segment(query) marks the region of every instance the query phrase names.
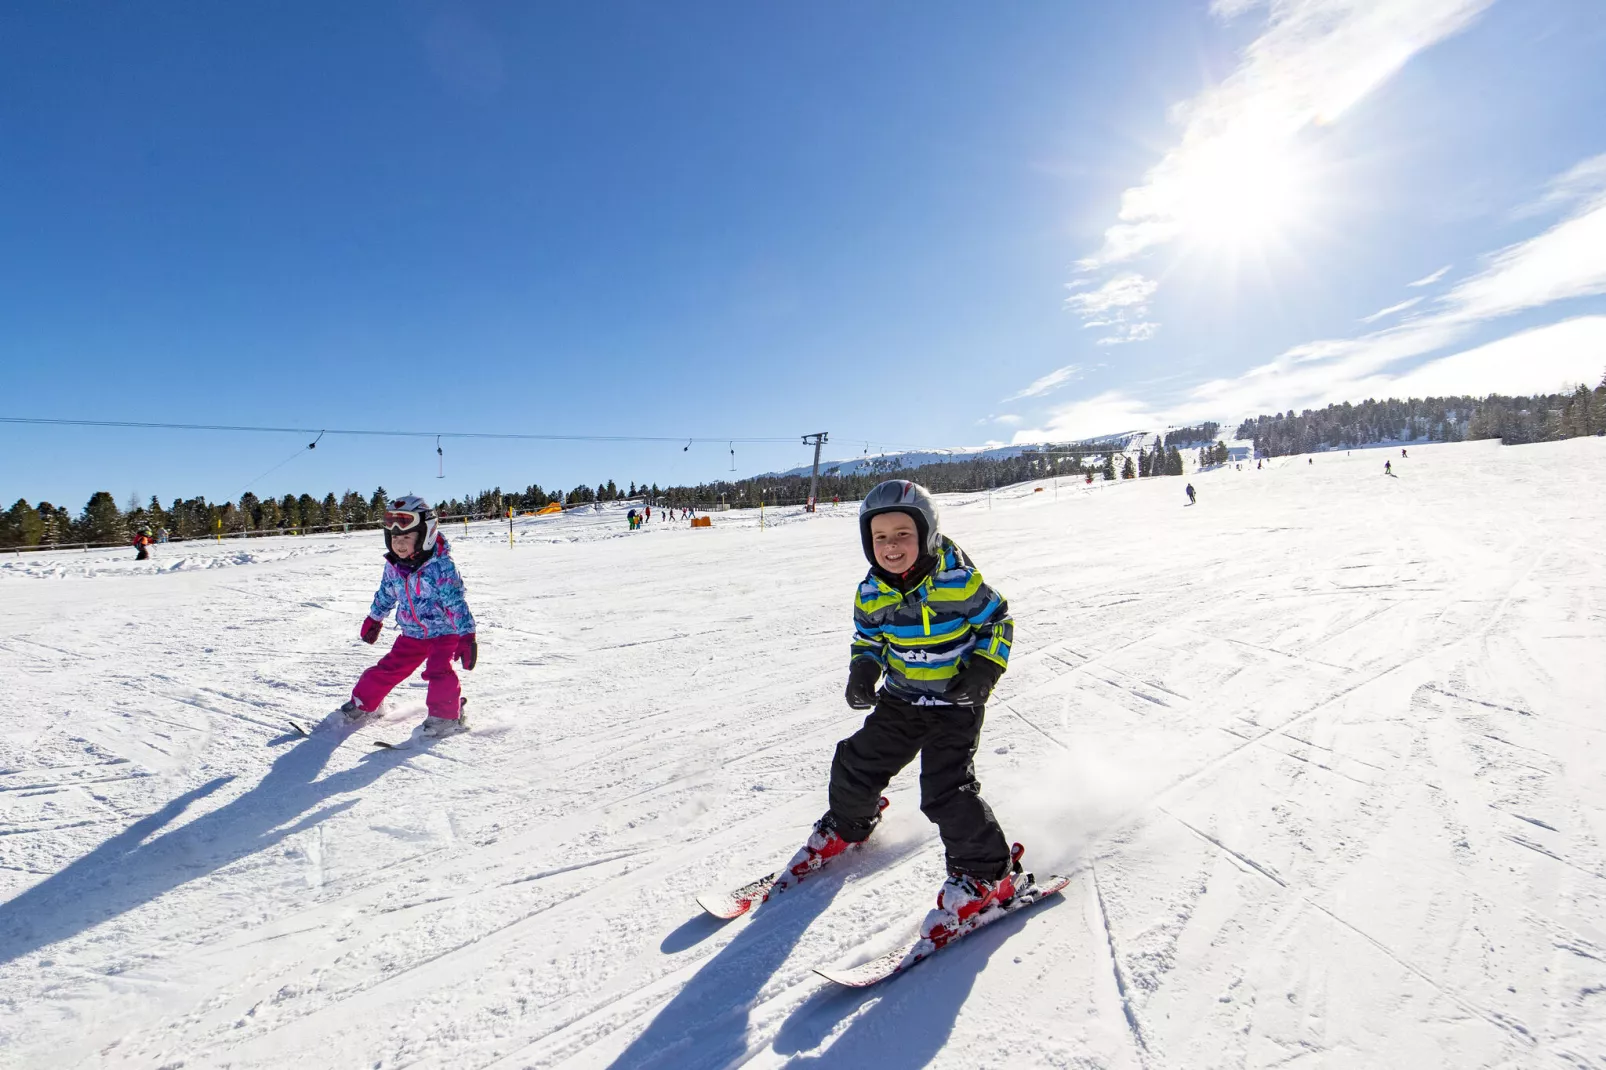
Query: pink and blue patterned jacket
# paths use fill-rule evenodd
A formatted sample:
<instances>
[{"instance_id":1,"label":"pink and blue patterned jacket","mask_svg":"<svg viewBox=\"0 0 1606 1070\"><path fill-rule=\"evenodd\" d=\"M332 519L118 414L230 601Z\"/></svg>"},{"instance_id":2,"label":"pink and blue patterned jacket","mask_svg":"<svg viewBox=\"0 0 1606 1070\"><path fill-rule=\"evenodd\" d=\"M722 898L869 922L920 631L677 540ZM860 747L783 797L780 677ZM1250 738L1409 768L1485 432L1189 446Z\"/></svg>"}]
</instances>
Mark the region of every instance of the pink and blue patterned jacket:
<instances>
[{"instance_id":1,"label":"pink and blue patterned jacket","mask_svg":"<svg viewBox=\"0 0 1606 1070\"><path fill-rule=\"evenodd\" d=\"M451 559L446 538L438 536L434 554L421 565L412 569L388 556L381 582L369 612L371 619L382 620L395 605L397 625L404 635L414 638L434 638L475 633L476 625L466 603L463 583Z\"/></svg>"}]
</instances>

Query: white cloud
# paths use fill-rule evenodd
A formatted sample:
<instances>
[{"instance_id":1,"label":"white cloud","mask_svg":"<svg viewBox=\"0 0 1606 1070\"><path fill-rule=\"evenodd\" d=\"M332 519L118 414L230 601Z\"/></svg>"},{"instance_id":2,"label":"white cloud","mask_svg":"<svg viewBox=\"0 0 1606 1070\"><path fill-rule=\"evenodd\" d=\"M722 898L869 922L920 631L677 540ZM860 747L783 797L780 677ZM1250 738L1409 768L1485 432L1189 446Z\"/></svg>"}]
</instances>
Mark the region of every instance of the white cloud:
<instances>
[{"instance_id":1,"label":"white cloud","mask_svg":"<svg viewBox=\"0 0 1606 1070\"><path fill-rule=\"evenodd\" d=\"M1058 409L1043 427L1016 431L1012 440L1016 443L1072 440L1129 430L1139 430L1163 425L1156 413L1143 403L1119 391L1108 391L1095 397L1074 402Z\"/></svg>"},{"instance_id":2,"label":"white cloud","mask_svg":"<svg viewBox=\"0 0 1606 1070\"><path fill-rule=\"evenodd\" d=\"M1518 210L1516 215L1518 219L1542 214L1593 196L1606 188L1606 152L1582 161L1550 183L1541 197Z\"/></svg>"},{"instance_id":3,"label":"white cloud","mask_svg":"<svg viewBox=\"0 0 1606 1070\"><path fill-rule=\"evenodd\" d=\"M1367 323L1372 323L1398 312L1403 311L1421 302L1423 298L1419 296L1410 298L1397 304L1390 306L1368 316L1362 318L1360 322Z\"/></svg>"},{"instance_id":4,"label":"white cloud","mask_svg":"<svg viewBox=\"0 0 1606 1070\"><path fill-rule=\"evenodd\" d=\"M1084 293L1074 293L1065 299L1066 306L1084 315L1103 315L1112 311L1144 307L1157 289L1157 283L1137 273L1125 273L1113 277L1097 290Z\"/></svg>"},{"instance_id":5,"label":"white cloud","mask_svg":"<svg viewBox=\"0 0 1606 1070\"><path fill-rule=\"evenodd\" d=\"M1516 394L1568 390L1576 383L1597 383L1606 362L1606 315L1589 315L1520 331L1489 343L1423 364L1401 374L1391 374L1368 363L1348 362L1316 369L1265 365L1235 379L1200 384L1169 405L1154 406L1118 390L1059 407L1042 427L1016 431L1014 443L1060 440L1194 423L1207 419L1225 421L1229 428L1245 417L1374 397L1419 397L1457 395Z\"/></svg>"},{"instance_id":6,"label":"white cloud","mask_svg":"<svg viewBox=\"0 0 1606 1070\"><path fill-rule=\"evenodd\" d=\"M1111 345L1134 341L1142 341L1152 337L1157 325L1143 320L1148 313L1148 302L1159 286L1155 281L1133 271L1113 276L1095 291L1073 293L1065 299L1066 306L1084 318L1084 329L1114 327L1115 332L1098 340L1098 345Z\"/></svg>"},{"instance_id":7,"label":"white cloud","mask_svg":"<svg viewBox=\"0 0 1606 1070\"><path fill-rule=\"evenodd\" d=\"M1005 402L1043 395L1071 380L1080 377L1082 369L1079 365L1071 364L1054 370L1041 377L1019 392L1004 399Z\"/></svg>"},{"instance_id":8,"label":"white cloud","mask_svg":"<svg viewBox=\"0 0 1606 1070\"><path fill-rule=\"evenodd\" d=\"M1101 338L1095 343L1101 346L1107 346L1148 340L1154 336L1158 329L1158 324L1144 321L1122 325L1118 333Z\"/></svg>"},{"instance_id":9,"label":"white cloud","mask_svg":"<svg viewBox=\"0 0 1606 1070\"><path fill-rule=\"evenodd\" d=\"M1606 316L1592 314L1525 330L1463 352L1426 363L1390 381L1388 392L1397 397L1443 396L1453 394L1524 394L1562 390L1580 382L1593 386L1606 368Z\"/></svg>"},{"instance_id":10,"label":"white cloud","mask_svg":"<svg viewBox=\"0 0 1606 1070\"><path fill-rule=\"evenodd\" d=\"M1079 264L1086 271L1127 261L1180 235L1204 171L1214 173L1226 162L1248 158L1270 162L1289 159L1305 130L1336 121L1353 105L1392 77L1417 53L1467 26L1493 0L1278 0L1270 5L1267 29L1245 49L1240 65L1226 78L1176 110L1184 125L1181 140L1149 172L1143 184L1124 191L1117 222L1106 230L1102 248ZM1217 0L1212 9L1223 18L1240 14L1253 6L1245 0Z\"/></svg>"},{"instance_id":11,"label":"white cloud","mask_svg":"<svg viewBox=\"0 0 1606 1070\"><path fill-rule=\"evenodd\" d=\"M1576 211L1538 236L1512 245L1490 257L1488 268L1458 284L1439 300L1448 308L1445 314L1459 321L1474 321L1513 313L1565 299L1606 293L1606 188L1599 188L1583 199ZM1606 169L1599 178L1606 183Z\"/></svg>"},{"instance_id":12,"label":"white cloud","mask_svg":"<svg viewBox=\"0 0 1606 1070\"><path fill-rule=\"evenodd\" d=\"M1422 287L1430 285L1438 281L1446 275L1450 269L1452 265L1446 265L1422 278L1406 284L1411 287Z\"/></svg>"},{"instance_id":13,"label":"white cloud","mask_svg":"<svg viewBox=\"0 0 1606 1070\"><path fill-rule=\"evenodd\" d=\"M1017 425L1024 421L1020 415L1014 414L1001 414L994 418L995 422L1003 424L1013 425Z\"/></svg>"},{"instance_id":14,"label":"white cloud","mask_svg":"<svg viewBox=\"0 0 1606 1070\"><path fill-rule=\"evenodd\" d=\"M1055 410L1044 429L1018 432L1015 442L1029 441L1032 435L1102 434L1143 426L1190 423L1201 419L1234 420L1242 417L1367 397L1555 391L1568 381L1597 382L1606 361L1606 314L1579 315L1534 328L1411 368L1395 371L1406 362L1464 342L1475 329L1494 320L1568 300L1606 296L1606 168L1593 166L1598 157L1568 171L1550 187L1567 189L1573 212L1540 233L1486 257L1483 268L1434 300L1429 311L1396 326L1346 339L1317 340L1292 347L1274 359L1238 376L1200 383L1160 406L1116 391ZM1373 320L1418 303L1412 300L1367 318ZM1150 423L1132 423L1137 414L1146 414Z\"/></svg>"}]
</instances>

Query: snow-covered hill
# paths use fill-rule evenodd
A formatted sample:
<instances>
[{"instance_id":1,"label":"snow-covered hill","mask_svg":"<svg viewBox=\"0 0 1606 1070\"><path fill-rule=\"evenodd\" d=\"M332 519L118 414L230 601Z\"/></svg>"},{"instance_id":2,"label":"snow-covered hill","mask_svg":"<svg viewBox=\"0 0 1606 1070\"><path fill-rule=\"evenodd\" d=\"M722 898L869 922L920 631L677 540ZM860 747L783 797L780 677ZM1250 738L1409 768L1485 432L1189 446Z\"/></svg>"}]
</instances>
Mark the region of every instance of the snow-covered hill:
<instances>
[{"instance_id":1,"label":"snow-covered hill","mask_svg":"<svg viewBox=\"0 0 1606 1070\"><path fill-rule=\"evenodd\" d=\"M356 637L380 570L377 534L165 547L138 565L129 551L0 557L0 669L8 697L0 740L0 1066L37 1068L762 1067L1606 1067L1606 495L1606 440L1511 448L1485 443L1413 448L1387 478L1375 450L1194 473L1200 504L1185 507L1179 479L1018 487L943 500L945 527L1009 597L1019 627L1014 661L991 706L977 763L986 796L1035 869L1075 874L1062 898L983 931L876 990L832 990L811 969L909 933L941 881L941 848L919 810L915 769L893 781L889 816L863 857L729 925L704 917L692 897L768 870L790 853L822 810L832 747L862 719L842 702L852 585L864 570L851 509L717 514L708 530L660 522L630 534L616 511L559 516L450 532L481 631L481 665L465 678L475 730L424 751L376 751L423 716L421 687L403 686L379 726L300 739L286 722L331 711L378 652Z\"/></svg>"},{"instance_id":2,"label":"snow-covered hill","mask_svg":"<svg viewBox=\"0 0 1606 1070\"><path fill-rule=\"evenodd\" d=\"M1006 446L963 448L939 451L922 450L868 453L868 446L862 456L821 461L820 473L848 476L980 459L1000 460L1016 457L1025 452L1057 449L1109 447L1118 450L1135 451L1139 445L1151 446L1156 436L1148 432L1125 432L1071 443L1014 444ZM754 478L802 476L812 473L812 463L779 473L768 473Z\"/></svg>"}]
</instances>

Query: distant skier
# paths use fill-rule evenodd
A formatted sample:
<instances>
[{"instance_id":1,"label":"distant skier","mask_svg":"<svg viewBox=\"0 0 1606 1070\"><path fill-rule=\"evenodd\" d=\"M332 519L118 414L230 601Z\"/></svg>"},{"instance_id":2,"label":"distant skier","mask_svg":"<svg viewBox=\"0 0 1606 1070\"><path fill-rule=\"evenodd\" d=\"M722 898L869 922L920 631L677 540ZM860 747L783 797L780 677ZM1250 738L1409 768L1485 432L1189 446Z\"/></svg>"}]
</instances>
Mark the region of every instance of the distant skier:
<instances>
[{"instance_id":1,"label":"distant skier","mask_svg":"<svg viewBox=\"0 0 1606 1070\"><path fill-rule=\"evenodd\" d=\"M400 634L386 656L363 673L340 712L351 722L375 710L392 690L424 663L423 678L428 686L423 734L436 739L468 728L462 716L460 684L450 662L460 660L465 670L472 670L477 662L476 626L465 600L463 583L450 556L447 540L438 533L436 516L427 502L410 494L390 501L384 514L385 562L379 588L360 630L363 641L372 645L380 635L384 618L394 605Z\"/></svg>"},{"instance_id":2,"label":"distant skier","mask_svg":"<svg viewBox=\"0 0 1606 1070\"><path fill-rule=\"evenodd\" d=\"M136 549L136 560L141 561L149 559L149 553L147 547L152 544L155 540L148 526L141 526L132 537L132 544Z\"/></svg>"},{"instance_id":3,"label":"distant skier","mask_svg":"<svg viewBox=\"0 0 1606 1070\"><path fill-rule=\"evenodd\" d=\"M865 496L859 512L860 540L871 570L858 587L854 611L855 632L845 697L852 709L873 709L857 732L837 745L830 775L828 807L805 844L788 863L782 882L802 877L869 836L880 819L881 793L893 776L920 754L921 810L939 826L946 853L947 878L922 926L922 934L940 947L971 917L993 905L1008 903L1031 882L1020 866L1021 845L1011 846L980 792L973 765L988 696L1006 669L1014 628L1005 599L988 586L962 550L940 533L936 503L921 485L898 479L878 484Z\"/></svg>"},{"instance_id":4,"label":"distant skier","mask_svg":"<svg viewBox=\"0 0 1606 1070\"><path fill-rule=\"evenodd\" d=\"M1193 505L1196 504L1196 491L1190 482L1185 488L1185 492L1189 500L1189 505Z\"/></svg>"},{"instance_id":5,"label":"distant skier","mask_svg":"<svg viewBox=\"0 0 1606 1070\"><path fill-rule=\"evenodd\" d=\"M1385 462L1385 475L1392 475L1391 466L1391 461L1387 460Z\"/></svg>"},{"instance_id":6,"label":"distant skier","mask_svg":"<svg viewBox=\"0 0 1606 1070\"><path fill-rule=\"evenodd\" d=\"M1402 459L1407 458L1407 450L1402 447L1401 452Z\"/></svg>"}]
</instances>

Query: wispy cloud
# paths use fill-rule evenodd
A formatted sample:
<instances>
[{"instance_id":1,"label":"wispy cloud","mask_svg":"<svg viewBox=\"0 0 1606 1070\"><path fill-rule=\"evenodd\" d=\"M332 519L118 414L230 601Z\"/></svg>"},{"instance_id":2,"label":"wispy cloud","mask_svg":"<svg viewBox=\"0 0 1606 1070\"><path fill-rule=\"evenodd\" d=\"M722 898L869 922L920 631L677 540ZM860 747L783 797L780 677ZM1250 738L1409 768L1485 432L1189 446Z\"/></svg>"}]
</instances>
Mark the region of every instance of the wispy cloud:
<instances>
[{"instance_id":1,"label":"wispy cloud","mask_svg":"<svg viewBox=\"0 0 1606 1070\"><path fill-rule=\"evenodd\" d=\"M1516 217L1520 219L1544 214L1559 208L1565 207L1592 196L1606 186L1606 153L1584 160L1553 180L1539 198L1518 209Z\"/></svg>"},{"instance_id":2,"label":"wispy cloud","mask_svg":"<svg viewBox=\"0 0 1606 1070\"><path fill-rule=\"evenodd\" d=\"M1054 370L1039 378L1019 392L1002 400L1006 402L1043 395L1080 376L1082 370L1080 365L1070 364Z\"/></svg>"},{"instance_id":3,"label":"wispy cloud","mask_svg":"<svg viewBox=\"0 0 1606 1070\"><path fill-rule=\"evenodd\" d=\"M1452 265L1446 265L1428 275L1407 284L1409 287L1422 287L1430 285L1438 281L1446 275L1450 269Z\"/></svg>"},{"instance_id":4,"label":"wispy cloud","mask_svg":"<svg viewBox=\"0 0 1606 1070\"><path fill-rule=\"evenodd\" d=\"M1095 316L1128 309L1145 307L1159 285L1155 282L1137 273L1125 273L1113 277L1097 290L1083 293L1074 293L1065 299L1066 306L1084 315Z\"/></svg>"},{"instance_id":5,"label":"wispy cloud","mask_svg":"<svg viewBox=\"0 0 1606 1070\"><path fill-rule=\"evenodd\" d=\"M1421 302L1423 298L1419 296L1410 298L1397 304L1387 307L1361 319L1363 323L1372 323L1391 315L1406 310Z\"/></svg>"},{"instance_id":6,"label":"wispy cloud","mask_svg":"<svg viewBox=\"0 0 1606 1070\"><path fill-rule=\"evenodd\" d=\"M1158 283L1135 272L1125 272L1112 277L1096 290L1073 293L1065 299L1065 306L1082 317L1086 329L1114 328L1113 332L1098 340L1099 345L1111 345L1145 340L1153 335L1157 325L1146 320L1149 300L1158 288ZM1069 288L1075 290L1078 284L1071 284Z\"/></svg>"},{"instance_id":7,"label":"wispy cloud","mask_svg":"<svg viewBox=\"0 0 1606 1070\"><path fill-rule=\"evenodd\" d=\"M1551 188L1566 188L1570 212L1540 233L1486 256L1480 269L1431 302L1427 311L1399 325L1349 338L1317 340L1292 347L1274 359L1233 378L1216 379L1191 387L1163 404L1148 404L1114 391L1087 402L1075 402L1054 411L1045 427L1017 431L1016 442L1063 437L1070 428L1091 434L1127 429L1131 413L1150 413L1159 425L1206 419L1233 420L1245 416L1371 396L1534 391L1556 389L1567 380L1597 381L1606 358L1606 315L1585 314L1517 332L1498 340L1414 367L1406 363L1466 342L1474 331L1502 318L1578 299L1606 296L1606 167L1580 166L1567 171ZM1403 310L1398 305L1367 319Z\"/></svg>"},{"instance_id":8,"label":"wispy cloud","mask_svg":"<svg viewBox=\"0 0 1606 1070\"><path fill-rule=\"evenodd\" d=\"M1445 315L1457 322L1469 322L1504 315L1570 298L1606 293L1606 168L1598 173L1593 191L1576 190L1572 199L1578 203L1577 210L1536 237L1515 244L1493 255L1483 271L1457 284L1440 300L1446 307Z\"/></svg>"},{"instance_id":9,"label":"wispy cloud","mask_svg":"<svg viewBox=\"0 0 1606 1070\"><path fill-rule=\"evenodd\" d=\"M1158 330L1159 325L1153 322L1139 321L1139 322L1120 324L1117 333L1106 336L1097 340L1097 344L1101 346L1109 346L1131 342L1145 341L1153 337Z\"/></svg>"},{"instance_id":10,"label":"wispy cloud","mask_svg":"<svg viewBox=\"0 0 1606 1070\"><path fill-rule=\"evenodd\" d=\"M1124 190L1115 222L1105 230L1100 247L1076 265L1084 276L1119 268L1196 230L1226 244L1258 237L1308 220L1310 211L1297 202L1312 182L1306 165L1311 130L1333 122L1403 68L1416 54L1469 25L1494 0L1212 0L1211 12L1227 20L1264 7L1266 27L1245 49L1238 65L1224 80L1173 109L1181 130L1179 141L1149 170L1140 184ZM1091 326L1116 326L1103 344L1144 340L1155 330L1143 315L1128 315L1113 322L1073 304ZM1150 282L1144 301L1153 297L1156 287ZM1128 276L1117 276L1095 293Z\"/></svg>"},{"instance_id":11,"label":"wispy cloud","mask_svg":"<svg viewBox=\"0 0 1606 1070\"><path fill-rule=\"evenodd\" d=\"M1241 63L1226 79L1176 110L1183 124L1182 140L1149 171L1143 184L1124 191L1117 222L1106 230L1102 247L1079 264L1087 271L1124 262L1178 237L1202 169L1209 170L1222 158L1245 153L1274 160L1294 151L1297 138L1312 127L1333 122L1405 66L1414 55L1469 25L1493 0L1280 0L1269 5L1268 27L1245 49ZM1212 9L1223 18L1239 15L1256 5L1238 0L1217 0Z\"/></svg>"}]
</instances>

